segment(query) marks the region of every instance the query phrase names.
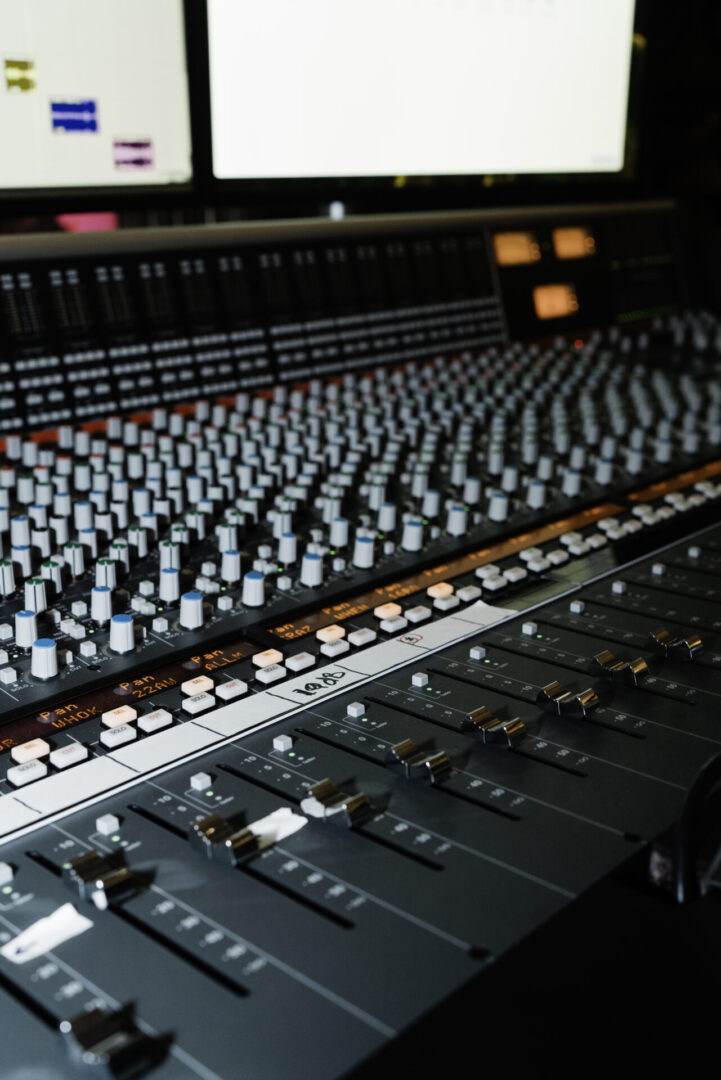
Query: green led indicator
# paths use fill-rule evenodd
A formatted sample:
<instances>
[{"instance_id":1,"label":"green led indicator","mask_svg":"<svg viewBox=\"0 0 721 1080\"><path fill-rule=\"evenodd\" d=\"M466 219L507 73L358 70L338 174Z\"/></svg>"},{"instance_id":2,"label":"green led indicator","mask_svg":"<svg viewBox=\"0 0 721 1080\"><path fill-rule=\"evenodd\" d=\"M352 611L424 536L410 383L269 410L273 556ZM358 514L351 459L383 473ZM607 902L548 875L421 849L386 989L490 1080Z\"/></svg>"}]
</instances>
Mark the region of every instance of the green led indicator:
<instances>
[{"instance_id":1,"label":"green led indicator","mask_svg":"<svg viewBox=\"0 0 721 1080\"><path fill-rule=\"evenodd\" d=\"M297 756L295 752L290 752L288 756L293 758Z\"/></svg>"},{"instance_id":2,"label":"green led indicator","mask_svg":"<svg viewBox=\"0 0 721 1080\"><path fill-rule=\"evenodd\" d=\"M111 840L115 843L121 842L120 841L121 837L116 834L111 837Z\"/></svg>"},{"instance_id":3,"label":"green led indicator","mask_svg":"<svg viewBox=\"0 0 721 1080\"><path fill-rule=\"evenodd\" d=\"M429 523L428 519L423 519L423 521L422 522L424 526L427 526Z\"/></svg>"},{"instance_id":4,"label":"green led indicator","mask_svg":"<svg viewBox=\"0 0 721 1080\"><path fill-rule=\"evenodd\" d=\"M542 639L543 634L539 633L536 635L537 639Z\"/></svg>"},{"instance_id":5,"label":"green led indicator","mask_svg":"<svg viewBox=\"0 0 721 1080\"><path fill-rule=\"evenodd\" d=\"M208 790L207 792L206 790L206 797L212 797L214 793L212 790Z\"/></svg>"},{"instance_id":6,"label":"green led indicator","mask_svg":"<svg viewBox=\"0 0 721 1080\"><path fill-rule=\"evenodd\" d=\"M334 556L336 554L336 550L335 549L331 549L330 552L330 554Z\"/></svg>"},{"instance_id":7,"label":"green led indicator","mask_svg":"<svg viewBox=\"0 0 721 1080\"><path fill-rule=\"evenodd\" d=\"M363 717L361 720L362 723L367 723L368 721L367 717Z\"/></svg>"},{"instance_id":8,"label":"green led indicator","mask_svg":"<svg viewBox=\"0 0 721 1080\"><path fill-rule=\"evenodd\" d=\"M9 885L4 887L2 891L6 895L10 894L13 890L12 886Z\"/></svg>"},{"instance_id":9,"label":"green led indicator","mask_svg":"<svg viewBox=\"0 0 721 1080\"><path fill-rule=\"evenodd\" d=\"M90 628L89 627L88 632L91 635L95 633L94 629Z\"/></svg>"},{"instance_id":10,"label":"green led indicator","mask_svg":"<svg viewBox=\"0 0 721 1080\"><path fill-rule=\"evenodd\" d=\"M377 536L380 540L384 539L384 534L380 533L378 533Z\"/></svg>"},{"instance_id":11,"label":"green led indicator","mask_svg":"<svg viewBox=\"0 0 721 1080\"><path fill-rule=\"evenodd\" d=\"M226 591L226 587L225 586L221 586L220 590L221 592L225 592ZM280 571L280 568L279 569Z\"/></svg>"},{"instance_id":12,"label":"green led indicator","mask_svg":"<svg viewBox=\"0 0 721 1080\"><path fill-rule=\"evenodd\" d=\"M486 664L490 664L490 659L485 659L484 662Z\"/></svg>"}]
</instances>

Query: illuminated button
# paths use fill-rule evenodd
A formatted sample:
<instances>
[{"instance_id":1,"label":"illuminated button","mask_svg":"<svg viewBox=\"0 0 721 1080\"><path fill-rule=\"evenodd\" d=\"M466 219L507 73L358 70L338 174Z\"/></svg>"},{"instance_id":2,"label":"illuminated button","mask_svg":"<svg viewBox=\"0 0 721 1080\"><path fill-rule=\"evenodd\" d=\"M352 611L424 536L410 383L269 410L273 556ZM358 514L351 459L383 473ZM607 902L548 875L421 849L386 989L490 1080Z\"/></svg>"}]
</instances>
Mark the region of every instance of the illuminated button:
<instances>
[{"instance_id":1,"label":"illuminated button","mask_svg":"<svg viewBox=\"0 0 721 1080\"><path fill-rule=\"evenodd\" d=\"M519 555L519 559L524 562L528 563L533 559L542 557L543 555L542 549L535 547L530 547L518 553Z\"/></svg>"},{"instance_id":2,"label":"illuminated button","mask_svg":"<svg viewBox=\"0 0 721 1080\"><path fill-rule=\"evenodd\" d=\"M481 590L478 586L472 585L468 585L462 587L457 590L455 595L462 602L466 603L476 599L481 596Z\"/></svg>"},{"instance_id":3,"label":"illuminated button","mask_svg":"<svg viewBox=\"0 0 721 1080\"><path fill-rule=\"evenodd\" d=\"M572 544L582 541L582 536L579 532L571 531L560 537L560 543L569 548Z\"/></svg>"},{"instance_id":4,"label":"illuminated button","mask_svg":"<svg viewBox=\"0 0 721 1080\"><path fill-rule=\"evenodd\" d=\"M408 623L407 619L400 615L396 615L394 616L383 619L380 624L380 629L387 633L394 633L399 632L407 627Z\"/></svg>"},{"instance_id":5,"label":"illuminated button","mask_svg":"<svg viewBox=\"0 0 721 1080\"><path fill-rule=\"evenodd\" d=\"M315 657L311 654L307 652L302 652L287 658L285 664L291 671L298 672L306 669L315 665Z\"/></svg>"},{"instance_id":6,"label":"illuminated button","mask_svg":"<svg viewBox=\"0 0 721 1080\"><path fill-rule=\"evenodd\" d=\"M293 745L293 740L291 736L286 734L278 734L273 739L273 749L278 752L286 752L292 749Z\"/></svg>"},{"instance_id":7,"label":"illuminated button","mask_svg":"<svg viewBox=\"0 0 721 1080\"><path fill-rule=\"evenodd\" d=\"M427 588L426 592L429 598L434 599L444 598L453 594L454 588L450 583L444 582L439 582Z\"/></svg>"},{"instance_id":8,"label":"illuminated button","mask_svg":"<svg viewBox=\"0 0 721 1080\"><path fill-rule=\"evenodd\" d=\"M137 719L137 711L132 707L128 705L122 705L112 710L106 711L102 716L102 722L105 727L112 728L126 724L131 723Z\"/></svg>"},{"instance_id":9,"label":"illuminated button","mask_svg":"<svg viewBox=\"0 0 721 1080\"><path fill-rule=\"evenodd\" d=\"M500 575L501 571L497 565L492 563L489 563L477 568L474 575L481 580L483 580Z\"/></svg>"},{"instance_id":10,"label":"illuminated button","mask_svg":"<svg viewBox=\"0 0 721 1080\"><path fill-rule=\"evenodd\" d=\"M241 680L234 679L220 683L216 689L216 696L225 701L232 700L246 693L248 689L247 684Z\"/></svg>"},{"instance_id":11,"label":"illuminated button","mask_svg":"<svg viewBox=\"0 0 721 1080\"><path fill-rule=\"evenodd\" d=\"M417 624L425 621L431 617L432 613L431 609L423 605L417 605L405 611L405 616L407 620L413 624Z\"/></svg>"},{"instance_id":12,"label":"illuminated button","mask_svg":"<svg viewBox=\"0 0 721 1080\"><path fill-rule=\"evenodd\" d=\"M268 685L285 678L287 673L285 667L281 665L275 664L264 668L260 668L256 674L256 679L262 683Z\"/></svg>"},{"instance_id":13,"label":"illuminated button","mask_svg":"<svg viewBox=\"0 0 721 1080\"><path fill-rule=\"evenodd\" d=\"M370 644L377 639L377 635L376 631L369 628L363 628L351 632L348 636L349 643L355 647L358 647Z\"/></svg>"},{"instance_id":14,"label":"illuminated button","mask_svg":"<svg viewBox=\"0 0 721 1080\"><path fill-rule=\"evenodd\" d=\"M373 613L375 617L381 620L389 619L401 615L402 611L401 605L391 602L389 602L376 607Z\"/></svg>"},{"instance_id":15,"label":"illuminated button","mask_svg":"<svg viewBox=\"0 0 721 1080\"><path fill-rule=\"evenodd\" d=\"M184 699L182 706L183 711L191 715L196 715L214 707L216 703L215 696L202 692Z\"/></svg>"},{"instance_id":16,"label":"illuminated button","mask_svg":"<svg viewBox=\"0 0 721 1080\"><path fill-rule=\"evenodd\" d=\"M120 829L120 820L117 815L111 813L107 813L96 818L95 826L96 832L104 836L111 836Z\"/></svg>"},{"instance_id":17,"label":"illuminated button","mask_svg":"<svg viewBox=\"0 0 721 1080\"><path fill-rule=\"evenodd\" d=\"M347 641L343 639L336 639L338 640L324 643L319 650L326 656L333 658L349 651L350 647Z\"/></svg>"},{"instance_id":18,"label":"illuminated button","mask_svg":"<svg viewBox=\"0 0 721 1080\"><path fill-rule=\"evenodd\" d=\"M256 654L252 658L252 663L257 667L262 668L279 664L283 661L283 656L282 652L276 649L271 648Z\"/></svg>"},{"instance_id":19,"label":"illuminated button","mask_svg":"<svg viewBox=\"0 0 721 1080\"><path fill-rule=\"evenodd\" d=\"M50 746L44 739L36 738L18 746L13 747L11 751L11 756L14 761L21 764L47 756L50 752Z\"/></svg>"},{"instance_id":20,"label":"illuminated button","mask_svg":"<svg viewBox=\"0 0 721 1080\"><path fill-rule=\"evenodd\" d=\"M604 547L607 543L607 537L602 534L597 532L587 537L586 541L590 548L597 549Z\"/></svg>"},{"instance_id":21,"label":"illuminated button","mask_svg":"<svg viewBox=\"0 0 721 1080\"><path fill-rule=\"evenodd\" d=\"M61 770L87 760L89 755L88 748L81 743L76 742L64 746L52 751L49 758L50 764L55 768Z\"/></svg>"},{"instance_id":22,"label":"illuminated button","mask_svg":"<svg viewBox=\"0 0 721 1080\"><path fill-rule=\"evenodd\" d=\"M547 553L547 559L553 566L561 565L570 559L568 552L561 548L555 549Z\"/></svg>"},{"instance_id":23,"label":"illuminated button","mask_svg":"<svg viewBox=\"0 0 721 1080\"><path fill-rule=\"evenodd\" d=\"M214 687L214 683L212 679L206 675L200 675L185 681L181 685L181 692L186 695L191 696L200 693L212 693Z\"/></svg>"},{"instance_id":24,"label":"illuminated button","mask_svg":"<svg viewBox=\"0 0 721 1080\"><path fill-rule=\"evenodd\" d=\"M489 591L493 592L501 590L507 586L507 582L505 578L499 575L497 576L484 579L483 586L484 591Z\"/></svg>"},{"instance_id":25,"label":"illuminated button","mask_svg":"<svg viewBox=\"0 0 721 1080\"><path fill-rule=\"evenodd\" d=\"M337 641L345 637L346 633L346 629L336 624L334 624L321 629L316 632L316 637L320 642L329 643Z\"/></svg>"},{"instance_id":26,"label":"illuminated button","mask_svg":"<svg viewBox=\"0 0 721 1080\"><path fill-rule=\"evenodd\" d=\"M527 578L528 572L525 567L517 566L512 566L503 572L503 576L510 584L515 584Z\"/></svg>"},{"instance_id":27,"label":"illuminated button","mask_svg":"<svg viewBox=\"0 0 721 1080\"><path fill-rule=\"evenodd\" d=\"M140 717L137 723L138 728L147 734L149 734L166 727L172 724L172 715L165 709L159 708L150 713Z\"/></svg>"},{"instance_id":28,"label":"illuminated button","mask_svg":"<svg viewBox=\"0 0 721 1080\"><path fill-rule=\"evenodd\" d=\"M590 549L585 541L581 540L567 545L567 549L570 555L572 555L576 557L587 554Z\"/></svg>"},{"instance_id":29,"label":"illuminated button","mask_svg":"<svg viewBox=\"0 0 721 1080\"><path fill-rule=\"evenodd\" d=\"M450 610L460 605L460 601L455 594L449 596L436 598L433 603L434 609L441 611L445 611Z\"/></svg>"},{"instance_id":30,"label":"illuminated button","mask_svg":"<svg viewBox=\"0 0 721 1080\"><path fill-rule=\"evenodd\" d=\"M528 561L526 565L529 570L535 573L541 573L547 570L551 567L550 561L544 557L537 557L539 558L534 558Z\"/></svg>"},{"instance_id":31,"label":"illuminated button","mask_svg":"<svg viewBox=\"0 0 721 1080\"><path fill-rule=\"evenodd\" d=\"M103 731L100 736L101 743L108 749L112 750L137 738L137 732L135 728L124 723L119 726Z\"/></svg>"},{"instance_id":32,"label":"illuminated button","mask_svg":"<svg viewBox=\"0 0 721 1080\"><path fill-rule=\"evenodd\" d=\"M198 772L200 773L193 774L190 779L190 788L195 791L203 792L209 789L212 784L212 777L206 772Z\"/></svg>"},{"instance_id":33,"label":"illuminated button","mask_svg":"<svg viewBox=\"0 0 721 1080\"><path fill-rule=\"evenodd\" d=\"M16 669L11 667L7 667L0 670L0 683L6 685L10 685L16 682L18 677Z\"/></svg>"},{"instance_id":34,"label":"illuminated button","mask_svg":"<svg viewBox=\"0 0 721 1080\"><path fill-rule=\"evenodd\" d=\"M46 764L39 760L32 760L25 763L14 766L7 770L7 780L15 787L20 787L45 777L48 771Z\"/></svg>"}]
</instances>

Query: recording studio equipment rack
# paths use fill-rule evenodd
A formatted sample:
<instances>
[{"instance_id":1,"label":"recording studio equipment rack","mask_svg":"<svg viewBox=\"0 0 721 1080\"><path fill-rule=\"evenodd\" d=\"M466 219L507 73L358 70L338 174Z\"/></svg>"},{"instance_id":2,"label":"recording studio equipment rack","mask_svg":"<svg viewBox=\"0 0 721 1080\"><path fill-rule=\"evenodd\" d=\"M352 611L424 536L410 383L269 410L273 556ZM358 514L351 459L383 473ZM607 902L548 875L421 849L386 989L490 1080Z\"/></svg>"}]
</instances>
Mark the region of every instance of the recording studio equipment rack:
<instances>
[{"instance_id":1,"label":"recording studio equipment rack","mask_svg":"<svg viewBox=\"0 0 721 1080\"><path fill-rule=\"evenodd\" d=\"M366 1065L462 990L483 1005L490 972L610 875L634 866L659 889L704 896L716 890L716 865L696 843L683 868L668 847L670 831L720 749L721 581L721 326L708 312L686 313L667 203L351 221L153 231L102 238L37 238L0 245L3 327L0 492L0 1001L4 1009L3 1078L20 1078L28 1066L55 1080L84 1075L182 1077L341 1077Z\"/></svg>"}]
</instances>

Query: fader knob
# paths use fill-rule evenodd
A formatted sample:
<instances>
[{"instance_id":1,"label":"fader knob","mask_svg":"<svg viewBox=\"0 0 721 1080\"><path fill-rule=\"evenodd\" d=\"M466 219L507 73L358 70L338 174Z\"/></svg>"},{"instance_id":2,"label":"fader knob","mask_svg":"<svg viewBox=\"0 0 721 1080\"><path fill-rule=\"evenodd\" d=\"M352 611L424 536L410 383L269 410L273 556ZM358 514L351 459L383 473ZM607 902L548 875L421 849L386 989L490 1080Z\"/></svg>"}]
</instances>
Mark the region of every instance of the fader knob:
<instances>
[{"instance_id":1,"label":"fader knob","mask_svg":"<svg viewBox=\"0 0 721 1080\"><path fill-rule=\"evenodd\" d=\"M31 648L37 637L37 618L34 610L21 610L15 614L15 638L17 646L21 648Z\"/></svg>"},{"instance_id":2,"label":"fader knob","mask_svg":"<svg viewBox=\"0 0 721 1080\"><path fill-rule=\"evenodd\" d=\"M527 506L531 509L537 510L543 508L545 501L545 484L539 480L532 480L528 486L527 501Z\"/></svg>"},{"instance_id":3,"label":"fader knob","mask_svg":"<svg viewBox=\"0 0 721 1080\"><path fill-rule=\"evenodd\" d=\"M303 585L307 587L317 587L323 584L323 563L322 556L316 553L306 552L303 556L301 565L300 580Z\"/></svg>"},{"instance_id":4,"label":"fader knob","mask_svg":"<svg viewBox=\"0 0 721 1080\"><path fill-rule=\"evenodd\" d=\"M221 566L221 579L228 584L233 584L239 581L241 577L241 560L239 551L235 549L231 549L223 552Z\"/></svg>"},{"instance_id":5,"label":"fader knob","mask_svg":"<svg viewBox=\"0 0 721 1080\"><path fill-rule=\"evenodd\" d=\"M85 564L84 553L82 545L77 543L70 543L65 545L63 552L65 560L73 577L77 577L83 574L85 569Z\"/></svg>"},{"instance_id":6,"label":"fader knob","mask_svg":"<svg viewBox=\"0 0 721 1080\"><path fill-rule=\"evenodd\" d=\"M565 472L562 487L563 494L568 497L574 497L579 494L581 483L581 473L574 468L568 468Z\"/></svg>"},{"instance_id":7,"label":"fader knob","mask_svg":"<svg viewBox=\"0 0 721 1080\"><path fill-rule=\"evenodd\" d=\"M0 593L6 596L10 595L15 589L14 571L12 561L4 559L0 561Z\"/></svg>"},{"instance_id":8,"label":"fader knob","mask_svg":"<svg viewBox=\"0 0 721 1080\"><path fill-rule=\"evenodd\" d=\"M372 537L364 536L356 536L354 544L352 563L355 567L364 569L368 568L372 568L374 560L374 541Z\"/></svg>"},{"instance_id":9,"label":"fader knob","mask_svg":"<svg viewBox=\"0 0 721 1080\"><path fill-rule=\"evenodd\" d=\"M405 522L403 529L401 544L402 549L406 551L412 552L421 550L423 542L423 525L421 521L417 520L410 520Z\"/></svg>"},{"instance_id":10,"label":"fader knob","mask_svg":"<svg viewBox=\"0 0 721 1080\"><path fill-rule=\"evenodd\" d=\"M262 573L258 571L252 570L246 573L243 579L242 601L243 605L253 607L261 607L264 602L264 577Z\"/></svg>"},{"instance_id":11,"label":"fader knob","mask_svg":"<svg viewBox=\"0 0 721 1080\"><path fill-rule=\"evenodd\" d=\"M97 623L101 625L106 623L111 619L112 611L112 606L111 602L112 596L111 590L108 586L103 585L95 586L91 591L91 618Z\"/></svg>"},{"instance_id":12,"label":"fader knob","mask_svg":"<svg viewBox=\"0 0 721 1080\"><path fill-rule=\"evenodd\" d=\"M117 614L110 619L110 636L109 645L111 650L119 654L125 654L134 650L135 646L134 624L133 617L129 614Z\"/></svg>"},{"instance_id":13,"label":"fader knob","mask_svg":"<svg viewBox=\"0 0 721 1080\"><path fill-rule=\"evenodd\" d=\"M454 505L449 508L447 515L446 529L449 535L458 537L465 534L467 526L467 513L464 506L458 505Z\"/></svg>"},{"instance_id":14,"label":"fader knob","mask_svg":"<svg viewBox=\"0 0 721 1080\"><path fill-rule=\"evenodd\" d=\"M46 610L47 606L45 582L42 578L30 578L26 580L24 589L25 601L25 608L38 614Z\"/></svg>"},{"instance_id":15,"label":"fader knob","mask_svg":"<svg viewBox=\"0 0 721 1080\"><path fill-rule=\"evenodd\" d=\"M39 638L32 644L31 663L31 674L36 678L45 680L56 676L58 671L57 647L54 640L49 638Z\"/></svg>"},{"instance_id":16,"label":"fader knob","mask_svg":"<svg viewBox=\"0 0 721 1080\"><path fill-rule=\"evenodd\" d=\"M295 534L291 532L285 532L279 537L278 548L278 560L282 565L287 566L295 562L297 557L297 538Z\"/></svg>"},{"instance_id":17,"label":"fader knob","mask_svg":"<svg viewBox=\"0 0 721 1080\"><path fill-rule=\"evenodd\" d=\"M179 580L180 575L178 569L174 567L167 567L161 570L159 580L159 598L164 603L174 603L178 600L180 587Z\"/></svg>"},{"instance_id":18,"label":"fader knob","mask_svg":"<svg viewBox=\"0 0 721 1080\"><path fill-rule=\"evenodd\" d=\"M496 523L505 521L508 517L509 501L508 495L504 492L494 492L489 499L488 519Z\"/></svg>"},{"instance_id":19,"label":"fader knob","mask_svg":"<svg viewBox=\"0 0 721 1080\"><path fill-rule=\"evenodd\" d=\"M186 629L193 630L202 627L204 618L203 611L203 598L201 593L197 591L190 591L183 594L180 601L180 614L179 619L180 625Z\"/></svg>"}]
</instances>

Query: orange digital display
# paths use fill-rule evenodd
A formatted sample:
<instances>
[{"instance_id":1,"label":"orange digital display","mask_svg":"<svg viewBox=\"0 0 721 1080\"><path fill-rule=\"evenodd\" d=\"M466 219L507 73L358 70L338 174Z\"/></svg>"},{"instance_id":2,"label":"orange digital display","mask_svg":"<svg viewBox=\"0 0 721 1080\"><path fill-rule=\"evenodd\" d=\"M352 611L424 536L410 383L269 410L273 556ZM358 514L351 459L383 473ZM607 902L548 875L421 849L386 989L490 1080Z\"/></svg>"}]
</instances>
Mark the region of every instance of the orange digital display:
<instances>
[{"instance_id":1,"label":"orange digital display","mask_svg":"<svg viewBox=\"0 0 721 1080\"><path fill-rule=\"evenodd\" d=\"M563 227L554 229L552 233L553 248L556 258L562 260L584 258L595 254L595 240L586 227Z\"/></svg>"},{"instance_id":2,"label":"orange digital display","mask_svg":"<svg viewBox=\"0 0 721 1080\"><path fill-rule=\"evenodd\" d=\"M549 284L534 287L533 292L533 299L536 316L541 320L555 319L568 316L575 313L579 307L573 284Z\"/></svg>"},{"instance_id":3,"label":"orange digital display","mask_svg":"<svg viewBox=\"0 0 721 1080\"><path fill-rule=\"evenodd\" d=\"M519 231L498 233L494 235L493 240L496 261L499 266L527 265L539 261L541 257L540 247L533 233Z\"/></svg>"}]
</instances>

